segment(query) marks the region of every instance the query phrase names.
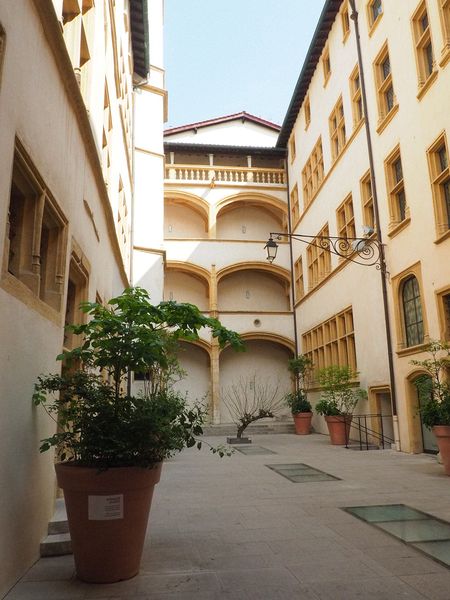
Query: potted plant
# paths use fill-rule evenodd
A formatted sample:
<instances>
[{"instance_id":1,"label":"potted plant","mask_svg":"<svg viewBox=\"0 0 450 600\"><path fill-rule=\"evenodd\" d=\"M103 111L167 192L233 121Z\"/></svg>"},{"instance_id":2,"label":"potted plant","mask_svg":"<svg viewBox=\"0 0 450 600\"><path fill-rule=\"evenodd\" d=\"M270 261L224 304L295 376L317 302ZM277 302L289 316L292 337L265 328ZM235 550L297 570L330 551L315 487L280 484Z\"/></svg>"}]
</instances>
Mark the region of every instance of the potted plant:
<instances>
[{"instance_id":1,"label":"potted plant","mask_svg":"<svg viewBox=\"0 0 450 600\"><path fill-rule=\"evenodd\" d=\"M309 388L313 366L311 359L305 355L300 355L288 361L288 369L291 373L294 379L295 391L285 395L284 399L286 404L291 410L293 417L297 435L306 435L310 433L312 415L313 415L311 405L307 398L307 393Z\"/></svg>"},{"instance_id":2,"label":"potted plant","mask_svg":"<svg viewBox=\"0 0 450 600\"><path fill-rule=\"evenodd\" d=\"M318 381L322 389L321 398L315 408L317 413L325 417L330 436L331 443L335 445L347 445L349 439L349 435L352 419L352 413L359 400L367 397L366 391L360 388L354 388L354 381L359 374L348 365L342 366L332 365L319 370L318 375Z\"/></svg>"},{"instance_id":3,"label":"potted plant","mask_svg":"<svg viewBox=\"0 0 450 600\"><path fill-rule=\"evenodd\" d=\"M432 341L427 347L430 357L422 361L414 360L410 363L422 368L424 372L415 382L422 401L420 410L423 423L428 428L432 430L435 435L446 474L450 476L450 387L448 376L450 365L450 345L444 341Z\"/></svg>"},{"instance_id":4,"label":"potted plant","mask_svg":"<svg viewBox=\"0 0 450 600\"><path fill-rule=\"evenodd\" d=\"M87 582L112 582L133 577L138 572L154 485L159 481L162 461L185 447L202 446L196 437L201 434L206 411L201 405L188 406L185 398L171 388L170 381L177 339L197 339L200 327L209 327L221 346L229 342L237 349L243 349L239 336L223 327L218 320L203 316L194 305L169 302L152 305L146 291L140 288L130 288L104 306L97 303L84 303L80 308L91 317L87 323L68 327L74 334L82 336L80 346L57 357L65 366L62 375L40 376L35 387L34 404L43 406L56 423L56 433L41 442L40 452L56 448L59 462L55 465L58 483L64 492L77 576ZM126 380L130 371L143 373L148 384L143 393L133 396L127 392ZM213 448L222 455L224 448Z\"/></svg>"}]
</instances>

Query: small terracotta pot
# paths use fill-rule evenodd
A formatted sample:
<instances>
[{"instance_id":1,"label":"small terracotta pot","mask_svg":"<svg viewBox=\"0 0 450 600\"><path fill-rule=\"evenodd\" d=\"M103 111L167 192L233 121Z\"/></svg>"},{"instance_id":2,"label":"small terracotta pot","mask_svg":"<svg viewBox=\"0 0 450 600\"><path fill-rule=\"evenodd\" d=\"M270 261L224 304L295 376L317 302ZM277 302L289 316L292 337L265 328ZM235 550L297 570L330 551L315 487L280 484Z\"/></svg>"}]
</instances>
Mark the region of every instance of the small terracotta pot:
<instances>
[{"instance_id":1,"label":"small terracotta pot","mask_svg":"<svg viewBox=\"0 0 450 600\"><path fill-rule=\"evenodd\" d=\"M313 413L311 412L304 412L302 413L293 413L293 417L295 426L296 434L299 435L306 435L310 434L311 424Z\"/></svg>"},{"instance_id":2,"label":"small terracotta pot","mask_svg":"<svg viewBox=\"0 0 450 600\"><path fill-rule=\"evenodd\" d=\"M330 441L332 445L344 445L348 444L350 428L352 420L352 415L339 415L337 416L325 416L325 420L327 424L330 436Z\"/></svg>"},{"instance_id":3,"label":"small terracotta pot","mask_svg":"<svg viewBox=\"0 0 450 600\"><path fill-rule=\"evenodd\" d=\"M157 464L153 469L147 469L134 467L112 468L105 471L58 462L55 466L59 486L63 488L77 576L83 581L95 583L110 583L131 578L137 574L139 570L151 502L155 485L160 481L162 463Z\"/></svg>"},{"instance_id":4,"label":"small terracotta pot","mask_svg":"<svg viewBox=\"0 0 450 600\"><path fill-rule=\"evenodd\" d=\"M433 426L433 432L436 437L444 468L446 475L450 476L450 426L443 425Z\"/></svg>"}]
</instances>

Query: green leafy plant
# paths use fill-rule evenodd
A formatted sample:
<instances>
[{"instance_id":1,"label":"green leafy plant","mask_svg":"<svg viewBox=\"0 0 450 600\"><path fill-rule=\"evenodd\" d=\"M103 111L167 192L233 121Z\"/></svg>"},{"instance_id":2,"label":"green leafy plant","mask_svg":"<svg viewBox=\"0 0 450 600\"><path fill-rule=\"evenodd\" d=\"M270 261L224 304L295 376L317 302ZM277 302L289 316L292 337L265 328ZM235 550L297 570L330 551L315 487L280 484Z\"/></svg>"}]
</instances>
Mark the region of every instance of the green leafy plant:
<instances>
[{"instance_id":1,"label":"green leafy plant","mask_svg":"<svg viewBox=\"0 0 450 600\"><path fill-rule=\"evenodd\" d=\"M450 425L450 387L448 379L448 375L450 367L450 345L444 341L433 341L427 346L426 350L429 354L429 358L422 360L412 360L410 363L421 368L425 372L417 378L414 382L417 388L421 403L420 411L424 425L430 429L436 425Z\"/></svg>"},{"instance_id":2,"label":"green leafy plant","mask_svg":"<svg viewBox=\"0 0 450 600\"><path fill-rule=\"evenodd\" d=\"M359 374L349 366L344 366L332 365L319 370L318 375L318 381L322 389L321 398L315 407L316 412L324 416L334 416L352 414L359 400L367 398L367 392L360 388L355 388L353 383Z\"/></svg>"},{"instance_id":3,"label":"green leafy plant","mask_svg":"<svg viewBox=\"0 0 450 600\"><path fill-rule=\"evenodd\" d=\"M306 392L300 389L299 390L289 393L284 396L284 400L286 404L291 410L293 414L301 413L310 412L312 411L312 407L306 396Z\"/></svg>"},{"instance_id":4,"label":"green leafy plant","mask_svg":"<svg viewBox=\"0 0 450 600\"><path fill-rule=\"evenodd\" d=\"M120 297L112 298L106 307L96 303L84 303L81 308L91 319L85 324L68 326L70 330L81 337L81 345L58 356L67 367L66 374L39 376L33 397L34 403L42 406L57 424L56 433L41 442L40 452L56 447L61 460L102 469L120 466L133 466L149 467L185 447L202 446L196 437L202 434L207 409L197 403L190 407L185 398L173 390L171 384L174 374L179 372L176 356L178 340L196 340L201 327L208 327L221 346L229 344L238 351L244 348L238 334L223 327L219 321L202 315L195 305L166 302L153 306L146 291L140 288L127 288ZM126 394L126 378L131 370L144 373L147 383L142 394L135 396ZM227 452L222 446L211 450L223 455Z\"/></svg>"},{"instance_id":5,"label":"green leafy plant","mask_svg":"<svg viewBox=\"0 0 450 600\"><path fill-rule=\"evenodd\" d=\"M313 364L311 359L306 355L298 355L288 361L288 368L294 380L295 387L295 391L287 394L284 397L285 404L290 408L292 413L295 414L305 412L311 412L312 408L310 403L307 398L308 391L310 386L313 369Z\"/></svg>"}]
</instances>

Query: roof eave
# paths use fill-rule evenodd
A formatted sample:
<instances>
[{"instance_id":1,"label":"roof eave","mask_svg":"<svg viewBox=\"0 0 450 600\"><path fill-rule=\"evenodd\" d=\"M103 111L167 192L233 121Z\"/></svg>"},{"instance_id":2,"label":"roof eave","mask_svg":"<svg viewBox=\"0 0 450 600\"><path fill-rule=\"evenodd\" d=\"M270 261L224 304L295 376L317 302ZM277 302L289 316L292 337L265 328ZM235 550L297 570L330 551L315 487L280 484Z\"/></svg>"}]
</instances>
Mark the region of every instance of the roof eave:
<instances>
[{"instance_id":1,"label":"roof eave","mask_svg":"<svg viewBox=\"0 0 450 600\"><path fill-rule=\"evenodd\" d=\"M130 0L130 14L131 36L133 56L133 71L139 78L146 79L148 76L150 64L149 51L149 35L148 12L148 0Z\"/></svg>"}]
</instances>

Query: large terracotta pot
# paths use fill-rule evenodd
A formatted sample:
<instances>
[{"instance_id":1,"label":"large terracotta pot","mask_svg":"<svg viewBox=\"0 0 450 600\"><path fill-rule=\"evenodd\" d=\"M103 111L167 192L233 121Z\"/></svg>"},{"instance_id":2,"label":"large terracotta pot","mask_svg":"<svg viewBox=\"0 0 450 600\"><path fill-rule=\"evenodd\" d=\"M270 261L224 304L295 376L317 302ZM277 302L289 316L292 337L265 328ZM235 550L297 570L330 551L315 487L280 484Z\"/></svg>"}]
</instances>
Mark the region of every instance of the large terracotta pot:
<instances>
[{"instance_id":1,"label":"large terracotta pot","mask_svg":"<svg viewBox=\"0 0 450 600\"><path fill-rule=\"evenodd\" d=\"M446 475L450 476L450 426L443 425L433 426L433 432L436 437L444 468Z\"/></svg>"},{"instance_id":2,"label":"large terracotta pot","mask_svg":"<svg viewBox=\"0 0 450 600\"><path fill-rule=\"evenodd\" d=\"M160 479L162 463L157 464L153 469L148 469L133 467L113 468L100 472L95 468L87 468L65 463L55 464L58 485L63 488L77 576L83 581L97 583L110 583L131 578L137 574L139 570L151 502L155 485Z\"/></svg>"},{"instance_id":3,"label":"large terracotta pot","mask_svg":"<svg viewBox=\"0 0 450 600\"><path fill-rule=\"evenodd\" d=\"M302 413L293 413L293 417L297 436L298 435L305 435L310 434L311 425L311 421L313 414L312 412L304 412Z\"/></svg>"},{"instance_id":4,"label":"large terracotta pot","mask_svg":"<svg viewBox=\"0 0 450 600\"><path fill-rule=\"evenodd\" d=\"M330 440L331 444L336 445L346 445L349 439L349 435L352 419L352 415L339 415L337 416L325 416L325 420L327 424L330 436Z\"/></svg>"}]
</instances>

